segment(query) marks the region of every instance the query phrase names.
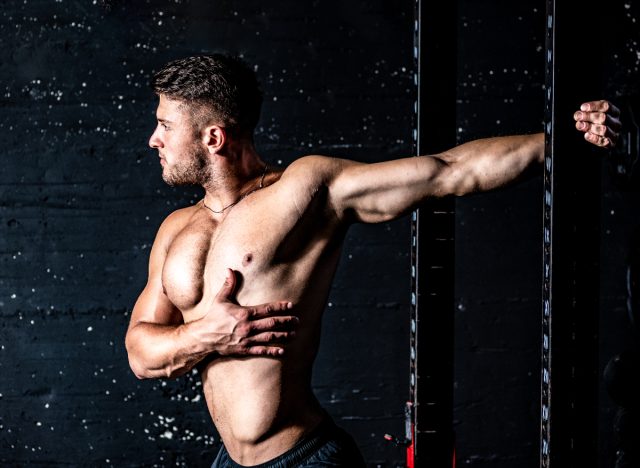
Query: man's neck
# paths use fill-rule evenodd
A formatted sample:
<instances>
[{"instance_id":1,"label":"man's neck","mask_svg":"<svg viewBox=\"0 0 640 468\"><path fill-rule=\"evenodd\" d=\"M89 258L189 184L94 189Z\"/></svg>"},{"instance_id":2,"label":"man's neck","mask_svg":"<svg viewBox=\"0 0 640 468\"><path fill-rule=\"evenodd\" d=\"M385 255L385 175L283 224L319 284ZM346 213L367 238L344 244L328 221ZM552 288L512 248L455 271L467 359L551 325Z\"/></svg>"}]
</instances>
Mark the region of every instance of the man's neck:
<instances>
[{"instance_id":1,"label":"man's neck","mask_svg":"<svg viewBox=\"0 0 640 468\"><path fill-rule=\"evenodd\" d=\"M203 186L205 193L204 204L214 212L226 212L228 207L236 203L249 192L259 187L266 166L256 151L254 145L250 142L232 142L223 153L218 154L211 180Z\"/></svg>"}]
</instances>

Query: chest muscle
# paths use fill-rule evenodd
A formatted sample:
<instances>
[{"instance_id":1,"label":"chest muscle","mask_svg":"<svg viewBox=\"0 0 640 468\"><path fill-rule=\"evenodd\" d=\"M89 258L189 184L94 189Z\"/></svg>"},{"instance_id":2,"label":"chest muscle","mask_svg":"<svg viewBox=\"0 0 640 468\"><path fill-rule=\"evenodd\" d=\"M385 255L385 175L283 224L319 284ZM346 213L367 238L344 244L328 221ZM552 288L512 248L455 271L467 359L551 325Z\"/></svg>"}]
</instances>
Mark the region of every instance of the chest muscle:
<instances>
[{"instance_id":1,"label":"chest muscle","mask_svg":"<svg viewBox=\"0 0 640 468\"><path fill-rule=\"evenodd\" d=\"M195 217L176 237L169 247L163 270L163 285L168 298L184 313L196 307L206 294L215 294L222 285L225 268L230 268L238 272L241 282L238 288L244 291L272 288L290 274L291 269L299 270L302 264L311 266L315 258L319 257L323 242L317 241L326 237L323 233L324 207L322 197L312 197L301 212L298 204L284 202L265 191L264 196L239 205L219 224L212 222L207 212L203 211L200 218Z\"/></svg>"}]
</instances>

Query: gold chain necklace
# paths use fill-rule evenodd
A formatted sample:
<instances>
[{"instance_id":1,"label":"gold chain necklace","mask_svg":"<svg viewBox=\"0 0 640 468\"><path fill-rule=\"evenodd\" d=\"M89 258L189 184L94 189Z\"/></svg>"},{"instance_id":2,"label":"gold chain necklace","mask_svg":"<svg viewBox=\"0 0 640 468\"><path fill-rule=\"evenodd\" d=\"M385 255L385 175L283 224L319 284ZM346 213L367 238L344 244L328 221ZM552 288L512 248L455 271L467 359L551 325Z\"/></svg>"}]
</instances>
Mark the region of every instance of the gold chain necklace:
<instances>
[{"instance_id":1,"label":"gold chain necklace","mask_svg":"<svg viewBox=\"0 0 640 468\"><path fill-rule=\"evenodd\" d=\"M212 212L216 214L220 214L237 204L249 195L263 188L264 181L267 171L269 165L265 164L264 168L259 185L259 186L253 189L242 195L235 201L218 211L215 210L206 205L203 198L202 202L203 206Z\"/></svg>"}]
</instances>

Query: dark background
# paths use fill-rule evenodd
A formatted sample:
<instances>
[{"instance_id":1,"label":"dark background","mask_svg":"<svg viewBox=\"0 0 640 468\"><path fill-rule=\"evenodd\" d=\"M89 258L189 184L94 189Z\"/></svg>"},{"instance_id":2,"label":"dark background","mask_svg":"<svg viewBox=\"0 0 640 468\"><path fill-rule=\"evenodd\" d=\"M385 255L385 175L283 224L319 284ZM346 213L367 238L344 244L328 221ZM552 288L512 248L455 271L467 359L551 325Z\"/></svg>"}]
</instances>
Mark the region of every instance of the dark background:
<instances>
[{"instance_id":1,"label":"dark background","mask_svg":"<svg viewBox=\"0 0 640 468\"><path fill-rule=\"evenodd\" d=\"M23 0L3 4L0 26L2 168L0 181L0 462L4 466L209 466L220 443L206 410L196 374L173 381L137 381L129 370L123 343L129 312L145 282L149 249L159 224L172 209L198 201L199 189L165 187L155 155L145 144L154 127L155 96L147 89L151 74L170 59L197 53L220 51L239 53L255 66L265 91L265 105L257 133L257 147L271 165L285 165L302 154L316 153L368 161L411 155L414 116L413 1L227 1L182 0L128 3L123 1ZM455 425L460 465L496 467L538 466L539 328L541 277L541 176L496 193L472 196L457 202ZM325 316L322 347L315 366L314 387L323 404L340 424L354 434L370 466L393 467L404 464L404 451L383 441L383 433L404 434L403 408L408 389L409 220L405 218L382 226L356 226L350 231ZM544 2L459 1L458 140L542 130ZM601 365L631 341L625 314L625 269L632 230L638 225L639 194L610 160L603 159L601 221ZM620 1L608 3L615 22L603 74L603 91L622 102L638 92L638 5ZM615 407L601 388L601 467L613 465L612 419Z\"/></svg>"}]
</instances>

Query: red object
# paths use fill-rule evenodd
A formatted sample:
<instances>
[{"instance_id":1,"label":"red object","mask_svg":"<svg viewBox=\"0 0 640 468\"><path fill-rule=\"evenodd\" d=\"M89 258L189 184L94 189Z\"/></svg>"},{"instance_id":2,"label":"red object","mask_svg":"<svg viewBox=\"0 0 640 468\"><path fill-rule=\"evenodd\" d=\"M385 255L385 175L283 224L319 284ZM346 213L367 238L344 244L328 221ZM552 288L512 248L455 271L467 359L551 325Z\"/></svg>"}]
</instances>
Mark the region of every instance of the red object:
<instances>
[{"instance_id":1,"label":"red object","mask_svg":"<svg viewBox=\"0 0 640 468\"><path fill-rule=\"evenodd\" d=\"M454 444L453 451L453 468L456 468L456 453L455 446Z\"/></svg>"},{"instance_id":2,"label":"red object","mask_svg":"<svg viewBox=\"0 0 640 468\"><path fill-rule=\"evenodd\" d=\"M412 422L411 427L411 438L410 443L407 447L407 468L415 468L414 446L415 434L415 426Z\"/></svg>"},{"instance_id":3,"label":"red object","mask_svg":"<svg viewBox=\"0 0 640 468\"><path fill-rule=\"evenodd\" d=\"M407 459L406 468L415 468L415 455L414 448L415 432L415 428L414 424L411 424L411 438L410 443L407 447L406 455ZM456 468L456 455L455 444L453 448L452 461L452 468Z\"/></svg>"}]
</instances>

